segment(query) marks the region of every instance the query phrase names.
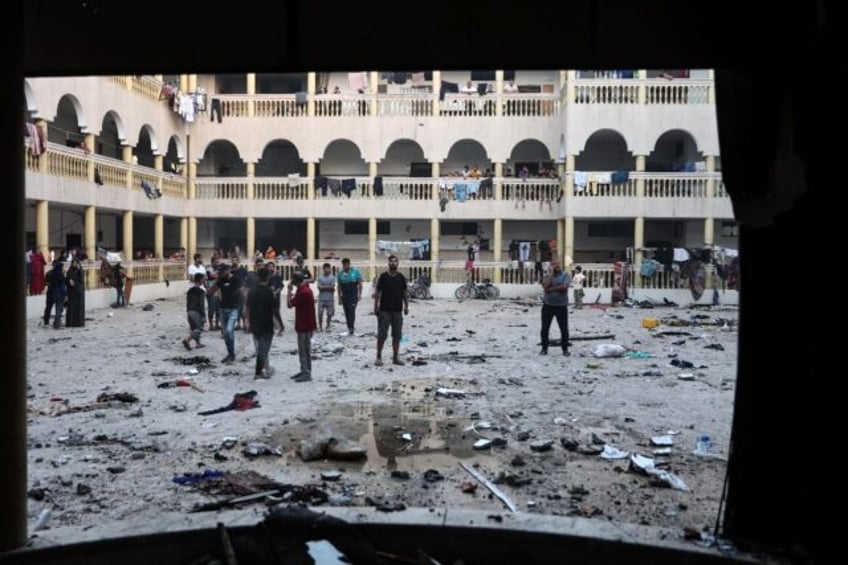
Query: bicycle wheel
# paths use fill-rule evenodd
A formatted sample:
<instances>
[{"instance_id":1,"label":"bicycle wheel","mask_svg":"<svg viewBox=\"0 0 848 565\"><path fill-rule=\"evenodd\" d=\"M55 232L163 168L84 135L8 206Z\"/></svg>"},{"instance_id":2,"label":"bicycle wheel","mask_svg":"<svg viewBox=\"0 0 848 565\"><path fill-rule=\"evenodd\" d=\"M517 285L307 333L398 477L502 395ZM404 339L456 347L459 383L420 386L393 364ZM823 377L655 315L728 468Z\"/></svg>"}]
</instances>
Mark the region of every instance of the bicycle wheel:
<instances>
[{"instance_id":1,"label":"bicycle wheel","mask_svg":"<svg viewBox=\"0 0 848 565\"><path fill-rule=\"evenodd\" d=\"M485 296L488 299L498 299L500 295L499 289L494 285L486 287Z\"/></svg>"},{"instance_id":2,"label":"bicycle wheel","mask_svg":"<svg viewBox=\"0 0 848 565\"><path fill-rule=\"evenodd\" d=\"M422 286L416 286L413 290L413 297L417 299L424 299L428 298L427 293L427 289Z\"/></svg>"},{"instance_id":3,"label":"bicycle wheel","mask_svg":"<svg viewBox=\"0 0 848 565\"><path fill-rule=\"evenodd\" d=\"M471 297L471 292L470 288L466 285L462 285L455 290L455 297L460 300L464 300Z\"/></svg>"}]
</instances>

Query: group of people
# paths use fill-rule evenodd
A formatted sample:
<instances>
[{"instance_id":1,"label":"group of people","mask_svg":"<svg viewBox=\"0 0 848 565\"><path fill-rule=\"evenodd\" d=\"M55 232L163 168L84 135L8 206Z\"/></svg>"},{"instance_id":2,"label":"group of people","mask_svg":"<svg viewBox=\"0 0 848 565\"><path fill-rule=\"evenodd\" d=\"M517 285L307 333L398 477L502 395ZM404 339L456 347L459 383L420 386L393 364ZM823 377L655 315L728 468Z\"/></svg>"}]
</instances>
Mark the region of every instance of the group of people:
<instances>
[{"instance_id":1,"label":"group of people","mask_svg":"<svg viewBox=\"0 0 848 565\"><path fill-rule=\"evenodd\" d=\"M252 334L256 353L255 378L270 378L274 371L268 359L276 325L281 336L285 328L280 312L283 288L286 294L285 305L294 311L300 370L290 378L297 382L312 381L311 344L313 333L322 331L329 332L335 311L335 299L343 307L347 329L346 335L356 335L356 307L362 296L362 275L346 258L342 260L342 269L334 276L329 262L322 265L322 273L315 279L304 264L303 256L297 256L295 268L288 283L284 284L275 262L256 258L254 271L249 272L233 257L231 266L213 257L212 266L203 266L203 256L197 253L187 273L191 286L185 295L189 332L181 343L190 351L192 340L197 348L206 346L201 339L205 328L221 331L227 351L221 363L228 364L235 362L235 331L238 326ZM401 311L408 312L407 282L404 276L397 271L398 259L392 255L385 280L381 275L375 291L375 313L380 321L379 326L377 365L382 365L381 352L390 327L392 331L393 363L403 365L398 353L402 330ZM313 281L319 290L317 300L310 286Z\"/></svg>"},{"instance_id":2,"label":"group of people","mask_svg":"<svg viewBox=\"0 0 848 565\"><path fill-rule=\"evenodd\" d=\"M46 301L43 316L43 322L46 327L53 316L53 328L60 329L63 325L63 315L65 319L65 327L82 327L85 323L85 275L81 260L76 256L71 259L69 269L65 273L63 260L59 259L54 260L50 269L44 278L46 285Z\"/></svg>"}]
</instances>

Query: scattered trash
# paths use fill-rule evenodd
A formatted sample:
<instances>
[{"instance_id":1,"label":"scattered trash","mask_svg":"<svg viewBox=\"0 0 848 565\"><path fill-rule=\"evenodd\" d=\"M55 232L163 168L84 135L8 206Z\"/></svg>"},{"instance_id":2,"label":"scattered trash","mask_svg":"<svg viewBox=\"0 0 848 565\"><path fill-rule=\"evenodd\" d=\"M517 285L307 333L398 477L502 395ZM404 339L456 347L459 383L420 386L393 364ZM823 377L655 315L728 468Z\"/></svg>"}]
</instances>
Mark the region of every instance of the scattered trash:
<instances>
[{"instance_id":1,"label":"scattered trash","mask_svg":"<svg viewBox=\"0 0 848 565\"><path fill-rule=\"evenodd\" d=\"M242 411L258 407L260 406L259 401L256 400L257 392L253 390L242 393L236 393L233 398L233 401L227 405L214 409L197 413L203 416L216 414L232 410Z\"/></svg>"},{"instance_id":2,"label":"scattered trash","mask_svg":"<svg viewBox=\"0 0 848 565\"><path fill-rule=\"evenodd\" d=\"M630 453L626 451L621 450L615 447L608 444L604 444L602 452L598 455L603 459L611 460L624 459L629 457Z\"/></svg>"},{"instance_id":3,"label":"scattered trash","mask_svg":"<svg viewBox=\"0 0 848 565\"><path fill-rule=\"evenodd\" d=\"M173 477L172 480L174 483L183 485L195 483L206 479L223 477L224 472L212 469L208 469L200 473L185 473L181 475Z\"/></svg>"},{"instance_id":4,"label":"scattered trash","mask_svg":"<svg viewBox=\"0 0 848 565\"><path fill-rule=\"evenodd\" d=\"M459 389L455 389L440 387L436 389L435 395L447 398L463 398L466 396L466 392Z\"/></svg>"},{"instance_id":5,"label":"scattered trash","mask_svg":"<svg viewBox=\"0 0 848 565\"><path fill-rule=\"evenodd\" d=\"M501 491L492 483L482 475L461 460L458 464L491 492L495 496L502 501L507 508L513 512L518 510L517 506Z\"/></svg>"},{"instance_id":6,"label":"scattered trash","mask_svg":"<svg viewBox=\"0 0 848 565\"><path fill-rule=\"evenodd\" d=\"M538 440L530 443L530 450L537 452L542 452L550 450L554 444L554 440Z\"/></svg>"},{"instance_id":7,"label":"scattered trash","mask_svg":"<svg viewBox=\"0 0 848 565\"><path fill-rule=\"evenodd\" d=\"M643 318L641 322L641 327L648 329L652 329L657 327L660 325L660 321L655 318Z\"/></svg>"},{"instance_id":8,"label":"scattered trash","mask_svg":"<svg viewBox=\"0 0 848 565\"><path fill-rule=\"evenodd\" d=\"M321 475L322 480L331 481L338 481L342 477L342 473L338 471L322 471L320 477Z\"/></svg>"},{"instance_id":9,"label":"scattered trash","mask_svg":"<svg viewBox=\"0 0 848 565\"><path fill-rule=\"evenodd\" d=\"M683 480L668 471L657 468L653 459L637 454L631 454L630 460L629 470L648 476L650 476L658 480L660 485L673 488L677 490L688 491L689 489Z\"/></svg>"},{"instance_id":10,"label":"scattered trash","mask_svg":"<svg viewBox=\"0 0 848 565\"><path fill-rule=\"evenodd\" d=\"M669 435L663 435L661 436L655 436L650 439L652 445L657 446L673 446L673 438Z\"/></svg>"},{"instance_id":11,"label":"scattered trash","mask_svg":"<svg viewBox=\"0 0 848 565\"><path fill-rule=\"evenodd\" d=\"M709 435L701 435L696 439L695 453L701 455L705 455L710 454L712 448L712 444L711 439Z\"/></svg>"},{"instance_id":12,"label":"scattered trash","mask_svg":"<svg viewBox=\"0 0 848 565\"><path fill-rule=\"evenodd\" d=\"M50 519L52 512L52 508L48 507L41 510L33 526L33 531L38 531L42 529L46 526Z\"/></svg>"},{"instance_id":13,"label":"scattered trash","mask_svg":"<svg viewBox=\"0 0 848 565\"><path fill-rule=\"evenodd\" d=\"M653 455L660 456L666 456L671 454L672 452L672 448L670 447L665 447L661 448L655 449L652 452Z\"/></svg>"},{"instance_id":14,"label":"scattered trash","mask_svg":"<svg viewBox=\"0 0 848 565\"><path fill-rule=\"evenodd\" d=\"M679 380L690 381L694 381L695 377L694 373L690 373L686 372L688 373L680 373L676 376Z\"/></svg>"},{"instance_id":15,"label":"scattered trash","mask_svg":"<svg viewBox=\"0 0 848 565\"><path fill-rule=\"evenodd\" d=\"M272 447L264 443L256 442L251 442L246 445L243 450L244 455L251 457L255 457L268 455L279 456L283 456L283 451L281 447Z\"/></svg>"},{"instance_id":16,"label":"scattered trash","mask_svg":"<svg viewBox=\"0 0 848 565\"><path fill-rule=\"evenodd\" d=\"M472 447L476 450L482 450L489 449L492 444L492 440L486 439L480 439L475 441Z\"/></svg>"},{"instance_id":17,"label":"scattered trash","mask_svg":"<svg viewBox=\"0 0 848 565\"><path fill-rule=\"evenodd\" d=\"M593 349L593 355L596 357L601 358L620 357L624 355L627 350L624 346L618 344L608 343L606 344L600 344Z\"/></svg>"}]
</instances>

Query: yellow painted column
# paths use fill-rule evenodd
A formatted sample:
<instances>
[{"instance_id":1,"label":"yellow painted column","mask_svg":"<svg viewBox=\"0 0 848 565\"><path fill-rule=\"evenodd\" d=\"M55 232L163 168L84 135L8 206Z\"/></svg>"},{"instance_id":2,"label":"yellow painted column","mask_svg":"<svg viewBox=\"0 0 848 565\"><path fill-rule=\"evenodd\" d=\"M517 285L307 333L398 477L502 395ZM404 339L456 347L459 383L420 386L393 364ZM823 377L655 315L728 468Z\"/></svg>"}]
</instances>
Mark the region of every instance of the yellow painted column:
<instances>
[{"instance_id":1,"label":"yellow painted column","mask_svg":"<svg viewBox=\"0 0 848 565\"><path fill-rule=\"evenodd\" d=\"M371 182L369 187L367 197L373 198L374 194L373 185L375 176L378 176L378 166L377 162L369 162L369 175L371 178Z\"/></svg>"},{"instance_id":2,"label":"yellow painted column","mask_svg":"<svg viewBox=\"0 0 848 565\"><path fill-rule=\"evenodd\" d=\"M184 92L188 92L188 75L186 74L182 74L180 75L179 76L179 89Z\"/></svg>"},{"instance_id":3,"label":"yellow painted column","mask_svg":"<svg viewBox=\"0 0 848 565\"><path fill-rule=\"evenodd\" d=\"M503 94L504 70L496 70L495 81L495 92L496 96L495 115L497 117L503 116Z\"/></svg>"},{"instance_id":4,"label":"yellow painted column","mask_svg":"<svg viewBox=\"0 0 848 565\"><path fill-rule=\"evenodd\" d=\"M38 159L38 168L40 173L45 174L48 172L48 166L49 154L43 153ZM35 121L35 126L39 128L43 131L45 140L47 138L48 128L46 120L39 119Z\"/></svg>"},{"instance_id":5,"label":"yellow painted column","mask_svg":"<svg viewBox=\"0 0 848 565\"><path fill-rule=\"evenodd\" d=\"M370 107L369 115L373 117L378 116L377 91L378 90L379 74L375 71L371 71L369 74L369 88L370 100L369 109Z\"/></svg>"},{"instance_id":6,"label":"yellow painted column","mask_svg":"<svg viewBox=\"0 0 848 565\"><path fill-rule=\"evenodd\" d=\"M706 197L711 198L716 196L716 179L711 176L707 178L706 187ZM708 155L705 159L706 172L711 173L715 173L715 156Z\"/></svg>"},{"instance_id":7,"label":"yellow painted column","mask_svg":"<svg viewBox=\"0 0 848 565\"><path fill-rule=\"evenodd\" d=\"M571 104L575 100L576 86L575 88L576 74L576 70L566 70L566 82L565 86L566 90L565 104Z\"/></svg>"},{"instance_id":8,"label":"yellow painted column","mask_svg":"<svg viewBox=\"0 0 848 565\"><path fill-rule=\"evenodd\" d=\"M49 203L45 200L39 200L36 204L36 246L44 255L49 261Z\"/></svg>"},{"instance_id":9,"label":"yellow painted column","mask_svg":"<svg viewBox=\"0 0 848 565\"><path fill-rule=\"evenodd\" d=\"M503 171L503 163L497 161L494 165L494 200L503 200L503 187L502 183Z\"/></svg>"},{"instance_id":10,"label":"yellow painted column","mask_svg":"<svg viewBox=\"0 0 848 565\"><path fill-rule=\"evenodd\" d=\"M639 216L635 218L634 225L634 268L636 273L640 272L644 254L644 217ZM637 276L634 281L634 285L637 289L642 287L642 282L641 277Z\"/></svg>"},{"instance_id":11,"label":"yellow painted column","mask_svg":"<svg viewBox=\"0 0 848 565\"><path fill-rule=\"evenodd\" d=\"M194 93L197 89L197 74L189 74L187 78L187 87L189 93Z\"/></svg>"},{"instance_id":12,"label":"yellow painted column","mask_svg":"<svg viewBox=\"0 0 848 565\"><path fill-rule=\"evenodd\" d=\"M307 237L306 247L307 259L311 260L316 258L316 222L314 217L311 216L306 219L307 224L306 227L306 239Z\"/></svg>"},{"instance_id":13,"label":"yellow painted column","mask_svg":"<svg viewBox=\"0 0 848 565\"><path fill-rule=\"evenodd\" d=\"M255 163L251 162L247 162L246 165L247 187L247 199L251 200L255 198L255 187L254 183L255 171Z\"/></svg>"},{"instance_id":14,"label":"yellow painted column","mask_svg":"<svg viewBox=\"0 0 848 565\"><path fill-rule=\"evenodd\" d=\"M155 170L162 171L164 168L164 160L162 155L154 155L154 162L153 166Z\"/></svg>"},{"instance_id":15,"label":"yellow painted column","mask_svg":"<svg viewBox=\"0 0 848 565\"><path fill-rule=\"evenodd\" d=\"M307 162L307 200L315 200L315 184L314 180L315 174L315 162Z\"/></svg>"},{"instance_id":16,"label":"yellow painted column","mask_svg":"<svg viewBox=\"0 0 848 565\"><path fill-rule=\"evenodd\" d=\"M95 150L95 134L86 134L83 140L86 148L90 154L94 154ZM93 160L89 159L87 163L87 177L88 181L93 183L95 178L95 164Z\"/></svg>"},{"instance_id":17,"label":"yellow painted column","mask_svg":"<svg viewBox=\"0 0 848 565\"><path fill-rule=\"evenodd\" d=\"M377 218L371 217L368 221L369 251L369 280L373 280L376 275L376 267L374 264L376 260L377 225Z\"/></svg>"},{"instance_id":18,"label":"yellow painted column","mask_svg":"<svg viewBox=\"0 0 848 565\"><path fill-rule=\"evenodd\" d=\"M565 218L564 233L563 258L569 257L573 260L575 260L574 236L575 230L575 220L573 216L567 215Z\"/></svg>"},{"instance_id":19,"label":"yellow painted column","mask_svg":"<svg viewBox=\"0 0 848 565\"><path fill-rule=\"evenodd\" d=\"M575 159L574 155L567 155L565 161L565 192L564 196L566 200L574 195L574 179L573 174L575 170Z\"/></svg>"},{"instance_id":20,"label":"yellow painted column","mask_svg":"<svg viewBox=\"0 0 848 565\"><path fill-rule=\"evenodd\" d=\"M440 243L440 220L437 218L431 218L430 237L430 253L431 263L435 266L432 270L431 277L432 284L438 282L438 271Z\"/></svg>"},{"instance_id":21,"label":"yellow painted column","mask_svg":"<svg viewBox=\"0 0 848 565\"><path fill-rule=\"evenodd\" d=\"M440 102L439 98L441 85L441 73L439 70L435 70L432 72L433 106L433 116L440 116Z\"/></svg>"},{"instance_id":22,"label":"yellow painted column","mask_svg":"<svg viewBox=\"0 0 848 565\"><path fill-rule=\"evenodd\" d=\"M197 166L196 163L192 162L187 164L185 168L188 175L187 180L188 192L187 197L190 199L196 199L197 195L196 182L195 184Z\"/></svg>"},{"instance_id":23,"label":"yellow painted column","mask_svg":"<svg viewBox=\"0 0 848 565\"><path fill-rule=\"evenodd\" d=\"M639 81L638 90L638 103L642 105L646 104L647 100L647 85L646 81L647 77L647 70L637 70L635 74Z\"/></svg>"},{"instance_id":24,"label":"yellow painted column","mask_svg":"<svg viewBox=\"0 0 848 565\"><path fill-rule=\"evenodd\" d=\"M132 164L133 160L133 150L132 146L126 145L121 146L122 158L122 162ZM125 178L126 186L129 190L133 188L133 171L128 168L126 172Z\"/></svg>"},{"instance_id":25,"label":"yellow painted column","mask_svg":"<svg viewBox=\"0 0 848 565\"><path fill-rule=\"evenodd\" d=\"M565 230L566 228L564 219L558 219L556 222L556 232L557 250L556 254L559 259L564 270L566 269L565 246Z\"/></svg>"},{"instance_id":26,"label":"yellow painted column","mask_svg":"<svg viewBox=\"0 0 848 565\"><path fill-rule=\"evenodd\" d=\"M187 250L188 246L188 218L184 217L180 219L180 246L183 250ZM187 253L186 260L190 260L190 257Z\"/></svg>"},{"instance_id":27,"label":"yellow painted column","mask_svg":"<svg viewBox=\"0 0 848 565\"><path fill-rule=\"evenodd\" d=\"M636 197L645 197L645 179L641 176L636 179ZM635 158L635 166L637 172L645 172L646 155L637 155Z\"/></svg>"},{"instance_id":28,"label":"yellow painted column","mask_svg":"<svg viewBox=\"0 0 848 565\"><path fill-rule=\"evenodd\" d=\"M190 259L197 251L197 218L191 215L188 219L188 246L186 252L186 257Z\"/></svg>"},{"instance_id":29,"label":"yellow painted column","mask_svg":"<svg viewBox=\"0 0 848 565\"><path fill-rule=\"evenodd\" d=\"M160 259L164 257L164 217L161 213L154 216L154 254L155 258Z\"/></svg>"},{"instance_id":30,"label":"yellow painted column","mask_svg":"<svg viewBox=\"0 0 848 565\"><path fill-rule=\"evenodd\" d=\"M255 103L252 96L256 94L256 73L247 73L246 78L246 86L247 94L251 97L248 101L247 112L248 117L253 117L255 114Z\"/></svg>"},{"instance_id":31,"label":"yellow painted column","mask_svg":"<svg viewBox=\"0 0 848 565\"><path fill-rule=\"evenodd\" d=\"M314 95L316 90L316 72L307 72L307 117L315 117L315 99Z\"/></svg>"},{"instance_id":32,"label":"yellow painted column","mask_svg":"<svg viewBox=\"0 0 848 565\"><path fill-rule=\"evenodd\" d=\"M500 264L502 260L502 218L495 218L493 221L493 261L496 263L493 275L494 283L498 284L502 282L502 267Z\"/></svg>"},{"instance_id":33,"label":"yellow painted column","mask_svg":"<svg viewBox=\"0 0 848 565\"><path fill-rule=\"evenodd\" d=\"M439 201L440 197L439 176L440 178L440 163L436 162L431 164L431 173L433 176L432 195L432 199L437 202Z\"/></svg>"},{"instance_id":34,"label":"yellow painted column","mask_svg":"<svg viewBox=\"0 0 848 565\"><path fill-rule=\"evenodd\" d=\"M251 216L246 218L246 241L245 250L246 256L252 260L256 252L256 239L255 218Z\"/></svg>"},{"instance_id":35,"label":"yellow painted column","mask_svg":"<svg viewBox=\"0 0 848 565\"><path fill-rule=\"evenodd\" d=\"M157 281L161 282L164 281L164 265L161 260L164 256L164 217L161 213L154 216L154 256L159 262Z\"/></svg>"},{"instance_id":36,"label":"yellow painted column","mask_svg":"<svg viewBox=\"0 0 848 565\"><path fill-rule=\"evenodd\" d=\"M97 245L96 236L96 210L95 206L86 206L84 209L84 239L83 244L85 253L89 261L97 261L96 249ZM97 270L94 269L86 271L85 282L87 288L92 289L96 288L98 279Z\"/></svg>"},{"instance_id":37,"label":"yellow painted column","mask_svg":"<svg viewBox=\"0 0 848 565\"><path fill-rule=\"evenodd\" d=\"M124 264L127 276L132 277L133 273L132 263L134 258L133 229L133 221L134 217L132 211L122 211L123 250Z\"/></svg>"}]
</instances>

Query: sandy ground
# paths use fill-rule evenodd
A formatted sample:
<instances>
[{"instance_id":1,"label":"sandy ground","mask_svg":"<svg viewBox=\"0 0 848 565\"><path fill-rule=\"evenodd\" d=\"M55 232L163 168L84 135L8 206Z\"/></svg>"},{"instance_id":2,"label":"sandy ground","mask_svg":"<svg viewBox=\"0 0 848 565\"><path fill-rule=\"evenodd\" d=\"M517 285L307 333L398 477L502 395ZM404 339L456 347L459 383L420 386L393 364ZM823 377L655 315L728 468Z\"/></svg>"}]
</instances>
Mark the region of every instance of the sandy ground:
<instances>
[{"instance_id":1,"label":"sandy ground","mask_svg":"<svg viewBox=\"0 0 848 565\"><path fill-rule=\"evenodd\" d=\"M28 322L30 521L34 525L45 508L52 509L44 529L65 532L83 531L109 522L133 519L154 523L162 512L188 512L196 505L286 484L278 498L336 505L375 506L385 508L448 506L504 512L506 506L464 468L463 463L491 482L519 512L566 515L668 528L670 536L681 538L686 528L701 530L715 526L723 484L732 413L737 353L737 311L734 307L570 308L571 357L563 357L555 345L547 356L539 356L540 303L534 300L413 301L404 327L404 366L374 367L376 318L368 314L371 301L359 305L358 337L343 337L343 314L338 306L334 331L314 335L313 382L297 383L288 378L298 371L292 311L283 310L286 332L274 338L271 359L277 373L269 380L255 380L252 338L236 331L237 363L221 365L226 349L218 331L205 333L206 348L187 352L180 343L187 330L183 300L168 299L134 304L130 308L89 310L85 327L56 329ZM364 459L302 461L297 447L316 436L352 439L368 452ZM258 408L202 416L197 413L229 404L236 393L257 392ZM607 459L597 453L606 445L607 453L639 454L654 459L657 476L637 473L630 458ZM592 352L602 343L630 347L629 357L597 358ZM712 437L711 457L694 454L696 440L702 433ZM671 441L670 455L653 455L659 435ZM257 443L270 447L271 454L254 456L246 452ZM667 322L652 330L642 328L643 317ZM487 450L473 448L479 439L496 440ZM182 380L195 386L159 388ZM464 391L441 397L440 388ZM688 360L692 369L671 364ZM194 480L204 471L213 478Z\"/></svg>"}]
</instances>

